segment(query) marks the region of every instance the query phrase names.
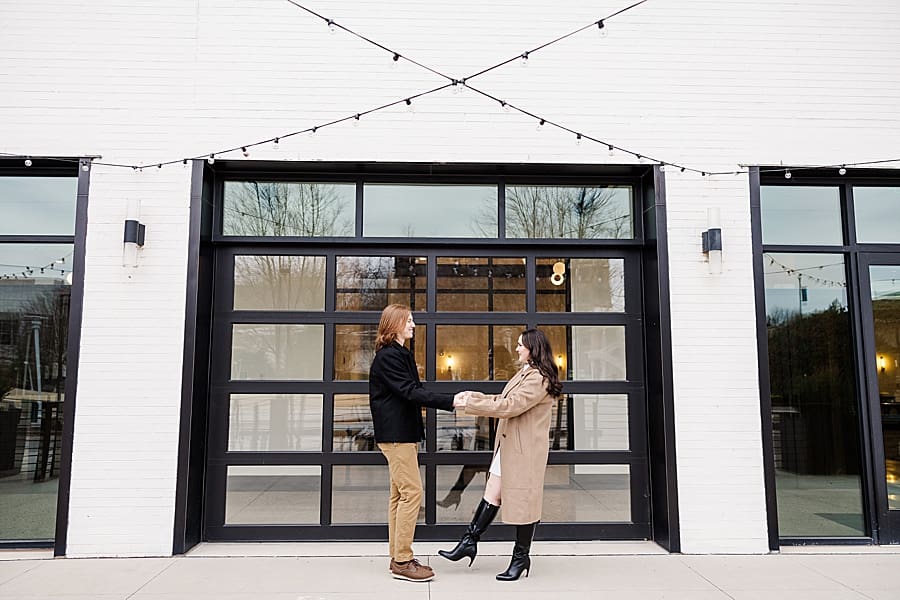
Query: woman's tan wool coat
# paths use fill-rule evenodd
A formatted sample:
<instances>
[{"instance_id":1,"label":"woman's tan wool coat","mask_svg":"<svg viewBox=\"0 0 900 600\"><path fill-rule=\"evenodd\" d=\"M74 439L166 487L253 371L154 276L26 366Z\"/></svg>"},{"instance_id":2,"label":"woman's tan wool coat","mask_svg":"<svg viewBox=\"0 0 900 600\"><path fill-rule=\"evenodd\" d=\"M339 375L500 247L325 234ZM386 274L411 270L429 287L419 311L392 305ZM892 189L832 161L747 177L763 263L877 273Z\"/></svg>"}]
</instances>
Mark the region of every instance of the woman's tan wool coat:
<instances>
[{"instance_id":1,"label":"woman's tan wool coat","mask_svg":"<svg viewBox=\"0 0 900 600\"><path fill-rule=\"evenodd\" d=\"M545 474L549 450L549 435L553 398L548 394L543 377L537 369L529 368L517 373L506 385L502 393L498 395L487 395L474 391L467 402L465 413L470 415L496 417L501 419L498 425L494 453L501 449L501 520L509 524L529 524L539 521L541 517Z\"/></svg>"}]
</instances>

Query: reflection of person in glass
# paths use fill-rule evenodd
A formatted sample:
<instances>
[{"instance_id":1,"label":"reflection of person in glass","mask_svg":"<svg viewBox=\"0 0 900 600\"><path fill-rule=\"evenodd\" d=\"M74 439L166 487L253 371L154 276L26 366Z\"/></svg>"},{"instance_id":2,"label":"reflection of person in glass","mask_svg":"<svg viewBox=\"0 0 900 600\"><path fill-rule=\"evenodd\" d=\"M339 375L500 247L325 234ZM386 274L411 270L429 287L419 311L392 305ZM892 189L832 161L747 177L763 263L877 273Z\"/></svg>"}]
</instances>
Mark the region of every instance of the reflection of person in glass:
<instances>
[{"instance_id":1,"label":"reflection of person in glass","mask_svg":"<svg viewBox=\"0 0 900 600\"><path fill-rule=\"evenodd\" d=\"M414 559L412 545L423 492L418 462L418 442L424 439L424 428L421 415L421 406L453 411L454 395L429 392L421 384L413 355L404 344L413 337L415 326L409 306L393 304L383 310L378 327L376 341L376 353L369 372L369 395L376 443L388 462L390 478L390 498L388 516L390 571L394 578L416 581L430 581L434 576L433 570ZM462 399L461 393L455 397Z\"/></svg>"},{"instance_id":2,"label":"reflection of person in glass","mask_svg":"<svg viewBox=\"0 0 900 600\"><path fill-rule=\"evenodd\" d=\"M439 551L439 555L454 561L468 556L471 565L477 555L477 543L496 515L502 502L504 522L516 525L516 538L511 561L507 570L495 577L502 581L517 580L523 573L528 574L531 565L529 553L534 532L541 515L544 478L549 450L549 434L553 400L561 395L562 389L550 344L545 334L537 329L528 329L519 336L516 351L523 366L509 381L500 395L488 395L477 392L467 392L454 400L454 406L465 410L466 414L499 417L493 460L484 495L467 530L455 548L449 551Z\"/></svg>"},{"instance_id":3,"label":"reflection of person in glass","mask_svg":"<svg viewBox=\"0 0 900 600\"><path fill-rule=\"evenodd\" d=\"M487 473L488 469L487 465L463 465L457 479L443 499L437 500L436 504L443 508L458 507L464 491L474 478L481 473ZM512 327L504 328L503 335L506 339L506 345L498 343L493 346L491 352L491 361L492 379L507 379L516 366L510 350L507 346L511 347ZM478 416L475 423L474 442L471 450L478 451L484 451L490 449L490 417ZM462 436L459 436L459 442L454 444L454 450L469 450L463 447Z\"/></svg>"}]
</instances>

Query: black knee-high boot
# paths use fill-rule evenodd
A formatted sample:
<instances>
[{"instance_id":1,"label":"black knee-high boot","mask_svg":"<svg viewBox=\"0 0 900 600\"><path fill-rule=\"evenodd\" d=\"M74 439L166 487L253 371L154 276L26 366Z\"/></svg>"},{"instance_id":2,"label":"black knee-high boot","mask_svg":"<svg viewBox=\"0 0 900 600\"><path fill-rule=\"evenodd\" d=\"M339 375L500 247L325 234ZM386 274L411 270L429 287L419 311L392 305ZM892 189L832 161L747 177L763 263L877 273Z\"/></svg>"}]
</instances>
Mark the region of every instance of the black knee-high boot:
<instances>
[{"instance_id":1,"label":"black knee-high boot","mask_svg":"<svg viewBox=\"0 0 900 600\"><path fill-rule=\"evenodd\" d=\"M439 555L452 561L457 561L464 557L470 558L469 566L471 566L477 554L477 544L480 538L497 515L499 508L482 499L475 512L475 514L465 533L455 547L451 551L439 550Z\"/></svg>"},{"instance_id":2,"label":"black knee-high boot","mask_svg":"<svg viewBox=\"0 0 900 600\"><path fill-rule=\"evenodd\" d=\"M526 577L530 571L531 562L529 553L531 544L537 523L537 522L525 525L517 525L516 530L516 541L514 547L511 561L506 571L496 575L496 579L502 581L516 581L524 572Z\"/></svg>"}]
</instances>

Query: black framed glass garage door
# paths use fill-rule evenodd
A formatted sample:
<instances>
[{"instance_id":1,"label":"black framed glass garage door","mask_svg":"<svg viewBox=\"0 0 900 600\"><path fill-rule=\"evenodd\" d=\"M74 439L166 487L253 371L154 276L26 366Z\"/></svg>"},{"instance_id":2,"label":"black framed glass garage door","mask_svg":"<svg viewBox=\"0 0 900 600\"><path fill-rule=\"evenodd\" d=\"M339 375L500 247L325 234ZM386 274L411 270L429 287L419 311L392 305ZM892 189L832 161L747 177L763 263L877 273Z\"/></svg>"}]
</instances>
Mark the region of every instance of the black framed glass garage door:
<instances>
[{"instance_id":1,"label":"black framed glass garage door","mask_svg":"<svg viewBox=\"0 0 900 600\"><path fill-rule=\"evenodd\" d=\"M553 411L541 537L545 539L640 539L649 537L649 499L641 306L640 249L542 244L339 244L323 242L306 244L224 244L217 246L204 529L207 540L385 539L389 473L372 435L366 380L374 348L374 334L382 307L395 301L412 306L418 327L412 345L421 377L432 390L450 392L469 389L498 393L517 366L513 363L515 341L522 328L539 326L549 334L566 393ZM427 438L419 450L425 493L416 539L447 539L457 534L481 498L496 422L440 411L426 411ZM499 526L488 537L504 538L509 533Z\"/></svg>"}]
</instances>

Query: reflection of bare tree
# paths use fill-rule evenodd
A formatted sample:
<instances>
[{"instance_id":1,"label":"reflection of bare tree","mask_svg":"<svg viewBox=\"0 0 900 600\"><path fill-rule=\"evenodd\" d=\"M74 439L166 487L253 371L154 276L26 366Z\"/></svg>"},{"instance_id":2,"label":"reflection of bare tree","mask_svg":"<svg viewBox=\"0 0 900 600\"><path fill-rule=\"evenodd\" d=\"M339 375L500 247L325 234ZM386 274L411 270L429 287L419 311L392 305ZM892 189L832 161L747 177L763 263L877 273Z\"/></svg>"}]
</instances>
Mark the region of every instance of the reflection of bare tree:
<instances>
[{"instance_id":1,"label":"reflection of bare tree","mask_svg":"<svg viewBox=\"0 0 900 600\"><path fill-rule=\"evenodd\" d=\"M324 303L325 256L241 255L235 256L234 269L235 294L234 309L322 310Z\"/></svg>"},{"instance_id":2,"label":"reflection of bare tree","mask_svg":"<svg viewBox=\"0 0 900 600\"><path fill-rule=\"evenodd\" d=\"M40 389L45 392L55 392L57 401L62 397L65 372L69 309L69 286L59 286L44 289L34 295L15 312L8 315L7 322L14 325L10 348L0 355L0 370L3 376L0 382L2 397L15 388L34 390ZM37 356L40 356L40 373L37 368Z\"/></svg>"},{"instance_id":3,"label":"reflection of bare tree","mask_svg":"<svg viewBox=\"0 0 900 600\"><path fill-rule=\"evenodd\" d=\"M631 237L632 233L630 194L627 188L607 187L521 186L508 186L506 190L506 237L529 238L608 238L615 239ZM484 213L475 228L483 235L495 235L497 228L496 211Z\"/></svg>"},{"instance_id":4,"label":"reflection of bare tree","mask_svg":"<svg viewBox=\"0 0 900 600\"><path fill-rule=\"evenodd\" d=\"M299 236L310 237L333 236L345 236L353 234L353 203L347 201L347 197L336 184L284 182L262 182L249 181L228 183L226 187L223 231L230 235L261 236Z\"/></svg>"}]
</instances>

